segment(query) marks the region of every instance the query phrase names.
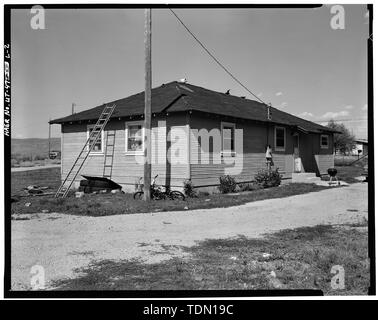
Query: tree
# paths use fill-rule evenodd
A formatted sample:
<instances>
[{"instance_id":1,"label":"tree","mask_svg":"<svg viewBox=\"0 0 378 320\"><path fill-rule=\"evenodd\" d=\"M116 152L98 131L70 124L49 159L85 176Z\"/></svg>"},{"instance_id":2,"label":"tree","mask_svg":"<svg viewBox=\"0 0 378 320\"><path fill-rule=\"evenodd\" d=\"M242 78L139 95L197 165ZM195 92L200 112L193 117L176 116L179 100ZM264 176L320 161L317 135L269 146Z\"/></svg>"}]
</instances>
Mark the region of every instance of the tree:
<instances>
[{"instance_id":1,"label":"tree","mask_svg":"<svg viewBox=\"0 0 378 320\"><path fill-rule=\"evenodd\" d=\"M328 127L337 131L342 132L340 133L335 133L334 136L334 143L335 151L338 151L344 154L351 152L355 147L355 137L349 129L342 123L337 123L333 120L330 120L326 127Z\"/></svg>"}]
</instances>

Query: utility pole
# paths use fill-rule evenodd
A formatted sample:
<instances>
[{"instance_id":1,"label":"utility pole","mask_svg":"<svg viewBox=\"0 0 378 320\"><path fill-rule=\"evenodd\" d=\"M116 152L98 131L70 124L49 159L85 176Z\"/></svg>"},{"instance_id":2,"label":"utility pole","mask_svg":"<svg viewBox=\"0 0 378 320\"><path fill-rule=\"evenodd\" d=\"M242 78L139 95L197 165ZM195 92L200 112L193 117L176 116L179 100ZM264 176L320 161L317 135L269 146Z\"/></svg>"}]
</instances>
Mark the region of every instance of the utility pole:
<instances>
[{"instance_id":1,"label":"utility pole","mask_svg":"<svg viewBox=\"0 0 378 320\"><path fill-rule=\"evenodd\" d=\"M151 8L145 10L145 101L144 124L144 200L148 202L151 198L150 190L151 180L151 93L152 79L151 56Z\"/></svg>"},{"instance_id":2,"label":"utility pole","mask_svg":"<svg viewBox=\"0 0 378 320\"><path fill-rule=\"evenodd\" d=\"M50 117L49 122L49 126L48 141L48 158L50 158L51 146L51 122L50 124L51 119Z\"/></svg>"}]
</instances>

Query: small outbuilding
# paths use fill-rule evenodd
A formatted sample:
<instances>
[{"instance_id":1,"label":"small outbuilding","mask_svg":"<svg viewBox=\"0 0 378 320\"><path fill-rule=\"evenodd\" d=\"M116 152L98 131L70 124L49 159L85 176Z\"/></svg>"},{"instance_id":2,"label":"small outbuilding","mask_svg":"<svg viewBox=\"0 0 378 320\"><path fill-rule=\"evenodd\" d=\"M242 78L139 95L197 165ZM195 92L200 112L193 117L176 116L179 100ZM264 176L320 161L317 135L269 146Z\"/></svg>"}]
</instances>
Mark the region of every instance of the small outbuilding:
<instances>
[{"instance_id":1,"label":"small outbuilding","mask_svg":"<svg viewBox=\"0 0 378 320\"><path fill-rule=\"evenodd\" d=\"M354 150L353 151L354 154L360 156L364 156L368 154L368 140L362 139L357 139L359 140L355 140L356 145Z\"/></svg>"}]
</instances>

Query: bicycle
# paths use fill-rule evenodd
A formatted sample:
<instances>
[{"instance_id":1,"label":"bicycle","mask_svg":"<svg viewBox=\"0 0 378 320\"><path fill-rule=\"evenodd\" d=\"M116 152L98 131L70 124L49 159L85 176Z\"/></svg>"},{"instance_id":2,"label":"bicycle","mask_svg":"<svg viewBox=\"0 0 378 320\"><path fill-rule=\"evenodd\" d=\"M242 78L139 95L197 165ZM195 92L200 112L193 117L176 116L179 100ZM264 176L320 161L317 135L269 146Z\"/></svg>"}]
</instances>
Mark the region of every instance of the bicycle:
<instances>
[{"instance_id":1,"label":"bicycle","mask_svg":"<svg viewBox=\"0 0 378 320\"><path fill-rule=\"evenodd\" d=\"M156 180L158 176L157 174L153 179L150 187L151 199L156 200L163 200L167 199L172 200L180 200L184 201L185 199L185 195L181 192L176 190L172 191L171 191L169 187L165 187L165 191L162 191L162 188L156 184ZM141 190L136 192L135 192L133 196L135 200L139 200L143 198L144 193L145 192ZM141 182L142 178L140 178L139 182ZM141 185L141 183L138 184Z\"/></svg>"}]
</instances>

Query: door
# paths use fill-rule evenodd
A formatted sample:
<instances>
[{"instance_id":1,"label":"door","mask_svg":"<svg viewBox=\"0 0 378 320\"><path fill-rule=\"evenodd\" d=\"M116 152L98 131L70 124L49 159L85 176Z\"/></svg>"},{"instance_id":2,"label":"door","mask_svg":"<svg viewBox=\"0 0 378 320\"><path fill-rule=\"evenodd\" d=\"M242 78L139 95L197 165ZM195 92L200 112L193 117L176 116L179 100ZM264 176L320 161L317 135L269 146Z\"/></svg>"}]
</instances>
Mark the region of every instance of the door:
<instances>
[{"instance_id":1,"label":"door","mask_svg":"<svg viewBox=\"0 0 378 320\"><path fill-rule=\"evenodd\" d=\"M294 159L299 158L300 154L299 156L299 134L294 134L293 139L293 145L294 155Z\"/></svg>"},{"instance_id":2,"label":"door","mask_svg":"<svg viewBox=\"0 0 378 320\"><path fill-rule=\"evenodd\" d=\"M293 154L294 168L294 172L301 172L302 170L302 165L300 156L299 145L299 134L297 133L296 132L293 136Z\"/></svg>"}]
</instances>

